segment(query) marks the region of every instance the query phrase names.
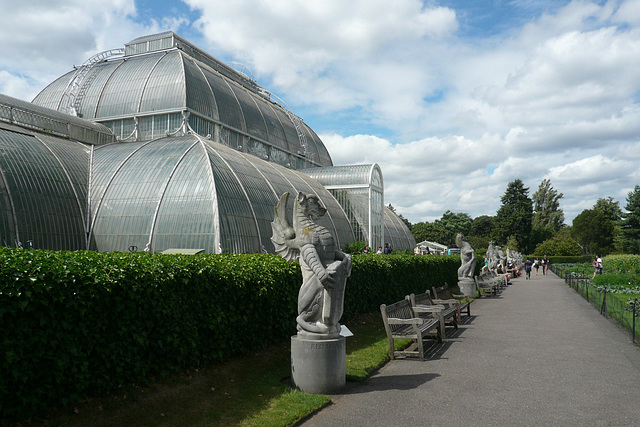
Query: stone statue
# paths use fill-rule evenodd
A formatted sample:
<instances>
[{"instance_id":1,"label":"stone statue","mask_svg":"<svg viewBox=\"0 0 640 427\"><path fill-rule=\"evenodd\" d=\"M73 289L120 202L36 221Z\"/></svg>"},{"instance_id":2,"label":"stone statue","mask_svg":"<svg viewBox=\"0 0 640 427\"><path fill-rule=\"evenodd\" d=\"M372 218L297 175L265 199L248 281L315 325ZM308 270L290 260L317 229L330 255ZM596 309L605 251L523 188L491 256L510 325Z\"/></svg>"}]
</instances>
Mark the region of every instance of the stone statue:
<instances>
[{"instance_id":1,"label":"stone statue","mask_svg":"<svg viewBox=\"0 0 640 427\"><path fill-rule=\"evenodd\" d=\"M327 229L313 222L324 215L326 209L316 195L305 195L299 192L295 200L292 226L287 219L287 204L290 193L286 192L281 197L275 209L275 215L272 224L273 235L271 239L275 247L276 252L288 261L299 259L303 277L303 282L298 295L298 309L297 324L298 334L308 339L321 339L334 338L340 335L341 328L339 321L343 313L343 305L346 280L351 272L351 257L336 248L334 238Z\"/></svg>"},{"instance_id":2,"label":"stone statue","mask_svg":"<svg viewBox=\"0 0 640 427\"><path fill-rule=\"evenodd\" d=\"M474 276L476 260L475 253L473 248L462 234L458 233L456 237L456 245L460 248L461 260L461 265L458 270L458 282L457 284L459 289L462 294L476 297L476 290L477 292Z\"/></svg>"},{"instance_id":3,"label":"stone statue","mask_svg":"<svg viewBox=\"0 0 640 427\"><path fill-rule=\"evenodd\" d=\"M459 281L465 278L469 278L473 280L475 270L476 260L475 251L464 236L462 234L458 233L456 237L456 245L460 248L461 258L461 265L458 270L458 277Z\"/></svg>"},{"instance_id":4,"label":"stone statue","mask_svg":"<svg viewBox=\"0 0 640 427\"><path fill-rule=\"evenodd\" d=\"M488 273L494 275L497 269L498 263L497 252L495 247L493 241L490 241L489 244L486 255L487 256L488 264Z\"/></svg>"}]
</instances>

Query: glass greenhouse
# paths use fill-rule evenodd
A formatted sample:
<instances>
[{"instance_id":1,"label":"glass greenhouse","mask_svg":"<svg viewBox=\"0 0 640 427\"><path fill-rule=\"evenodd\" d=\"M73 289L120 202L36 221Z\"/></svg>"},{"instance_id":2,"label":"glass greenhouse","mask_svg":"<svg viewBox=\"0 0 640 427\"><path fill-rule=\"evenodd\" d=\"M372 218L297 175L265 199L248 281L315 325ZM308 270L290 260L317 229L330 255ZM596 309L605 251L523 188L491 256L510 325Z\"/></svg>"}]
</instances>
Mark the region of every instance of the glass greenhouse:
<instances>
[{"instance_id":1,"label":"glass greenhouse","mask_svg":"<svg viewBox=\"0 0 640 427\"><path fill-rule=\"evenodd\" d=\"M355 234L356 239L367 242L370 247L375 248L384 245L384 236L392 234L387 231L386 227L395 227L395 224L385 222L383 193L384 189L382 173L380 167L376 164L343 166L306 169L302 171L320 182L336 198L347 214Z\"/></svg>"},{"instance_id":2,"label":"glass greenhouse","mask_svg":"<svg viewBox=\"0 0 640 427\"><path fill-rule=\"evenodd\" d=\"M0 95L0 245L52 249L89 249L103 251L199 249L209 253L233 252L238 253L275 252L270 239L274 208L283 192L316 194L327 207L327 214L317 222L331 231L340 247L361 239L376 247L388 242L396 249L412 249L416 242L402 220L384 206L382 172L378 165L333 166L328 152L319 137L299 118L248 77L226 65L170 32L136 39L120 49L103 52L51 83L31 103Z\"/></svg>"},{"instance_id":3,"label":"glass greenhouse","mask_svg":"<svg viewBox=\"0 0 640 427\"><path fill-rule=\"evenodd\" d=\"M86 61L83 65L55 80L33 99L33 103L101 123L110 128L120 141L144 141L172 134L193 132L233 148L293 169L308 167L333 165L330 156L321 140L304 122L281 103L274 102L271 94L245 75L226 65L172 32L166 32L133 40L122 49L116 49L98 54Z\"/></svg>"}]
</instances>

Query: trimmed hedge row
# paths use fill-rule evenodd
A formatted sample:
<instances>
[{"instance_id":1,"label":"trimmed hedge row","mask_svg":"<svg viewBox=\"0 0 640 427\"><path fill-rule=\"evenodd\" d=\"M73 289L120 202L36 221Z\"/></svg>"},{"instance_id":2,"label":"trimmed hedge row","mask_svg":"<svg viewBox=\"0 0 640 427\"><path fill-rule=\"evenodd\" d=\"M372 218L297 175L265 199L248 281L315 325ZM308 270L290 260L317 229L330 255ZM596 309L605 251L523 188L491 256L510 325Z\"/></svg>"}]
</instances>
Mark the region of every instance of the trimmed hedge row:
<instances>
[{"instance_id":1,"label":"trimmed hedge row","mask_svg":"<svg viewBox=\"0 0 640 427\"><path fill-rule=\"evenodd\" d=\"M49 407L80 400L90 394L108 390L126 383L143 380L151 374L163 375L176 370L215 362L236 353L251 352L265 344L294 334L298 290L302 280L299 265L273 255L201 255L191 256L132 253L62 252L0 248L0 419L26 418ZM344 319L362 313L376 311L381 303L392 303L412 292L422 292L434 284L455 283L460 259L456 256L407 256L355 255L352 274L347 283Z\"/></svg>"}]
</instances>

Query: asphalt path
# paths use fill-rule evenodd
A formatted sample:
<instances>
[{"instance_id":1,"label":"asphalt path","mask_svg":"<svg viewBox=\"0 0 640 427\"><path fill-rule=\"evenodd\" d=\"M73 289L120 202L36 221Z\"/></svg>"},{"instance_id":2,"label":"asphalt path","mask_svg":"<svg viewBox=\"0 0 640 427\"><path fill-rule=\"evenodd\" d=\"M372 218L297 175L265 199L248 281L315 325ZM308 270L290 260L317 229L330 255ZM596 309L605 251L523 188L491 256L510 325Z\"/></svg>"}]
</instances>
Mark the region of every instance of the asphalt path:
<instances>
[{"instance_id":1,"label":"asphalt path","mask_svg":"<svg viewBox=\"0 0 640 427\"><path fill-rule=\"evenodd\" d=\"M519 277L498 296L479 299L472 303L471 318L464 321L458 330L448 329L445 343L429 347L429 360L397 359L389 362L363 383L348 383L342 394L332 395L332 403L300 424L306 426L556 426L640 426L640 348L632 343L629 333L612 320L601 316L598 310L552 273L535 275L535 270L530 281Z\"/></svg>"}]
</instances>

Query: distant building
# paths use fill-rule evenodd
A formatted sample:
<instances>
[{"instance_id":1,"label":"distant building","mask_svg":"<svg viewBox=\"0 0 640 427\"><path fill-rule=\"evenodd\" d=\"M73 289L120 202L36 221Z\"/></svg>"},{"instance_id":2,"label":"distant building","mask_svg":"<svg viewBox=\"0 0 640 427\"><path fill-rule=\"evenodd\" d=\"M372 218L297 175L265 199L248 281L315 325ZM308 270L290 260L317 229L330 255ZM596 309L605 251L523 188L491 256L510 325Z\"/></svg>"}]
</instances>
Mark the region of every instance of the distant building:
<instances>
[{"instance_id":1,"label":"distant building","mask_svg":"<svg viewBox=\"0 0 640 427\"><path fill-rule=\"evenodd\" d=\"M389 241L396 250L413 248L416 242L403 222L384 205L382 173L378 165L335 166L321 139L300 119L255 82L170 31L133 40L123 48L100 53L51 83L30 103L0 95L0 245L49 249L88 249L104 251L146 250L155 252L179 248L198 248L210 253L233 252L238 253L273 252L270 225L279 196L286 191L315 193L329 210L320 222L335 235L341 248L356 240L365 240L372 248Z\"/></svg>"}]
</instances>

